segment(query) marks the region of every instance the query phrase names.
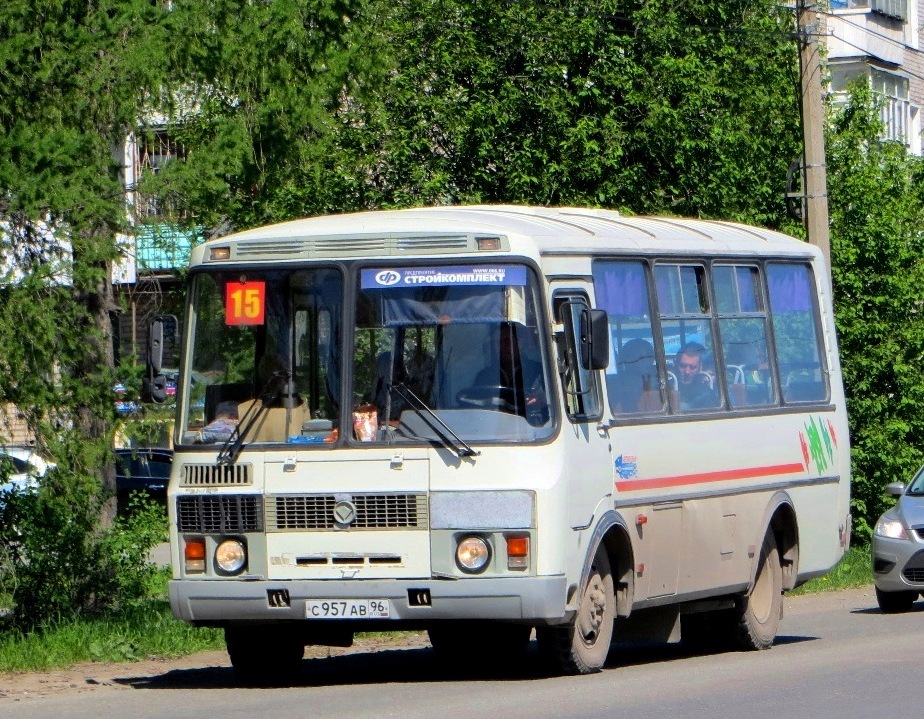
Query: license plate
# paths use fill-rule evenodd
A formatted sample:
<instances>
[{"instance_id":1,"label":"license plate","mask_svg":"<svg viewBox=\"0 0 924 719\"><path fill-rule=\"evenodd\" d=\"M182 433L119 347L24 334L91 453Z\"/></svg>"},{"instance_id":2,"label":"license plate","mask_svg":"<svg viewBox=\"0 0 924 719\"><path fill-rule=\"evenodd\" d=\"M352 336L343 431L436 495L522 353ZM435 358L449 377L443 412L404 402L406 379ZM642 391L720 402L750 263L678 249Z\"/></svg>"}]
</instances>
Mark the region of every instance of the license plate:
<instances>
[{"instance_id":1,"label":"license plate","mask_svg":"<svg viewBox=\"0 0 924 719\"><path fill-rule=\"evenodd\" d=\"M305 616L309 619L380 619L390 617L390 601L385 599L330 599L328 600L310 600L306 602Z\"/></svg>"}]
</instances>

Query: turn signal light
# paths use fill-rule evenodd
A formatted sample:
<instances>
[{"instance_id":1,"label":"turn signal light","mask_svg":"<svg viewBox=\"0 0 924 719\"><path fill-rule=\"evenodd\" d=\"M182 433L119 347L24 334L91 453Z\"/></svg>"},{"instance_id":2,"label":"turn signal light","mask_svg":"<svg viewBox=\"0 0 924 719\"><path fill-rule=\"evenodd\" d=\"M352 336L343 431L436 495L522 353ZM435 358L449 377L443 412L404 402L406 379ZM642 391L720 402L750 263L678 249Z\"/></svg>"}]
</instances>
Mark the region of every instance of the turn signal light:
<instances>
[{"instance_id":1,"label":"turn signal light","mask_svg":"<svg viewBox=\"0 0 924 719\"><path fill-rule=\"evenodd\" d=\"M187 573L205 573L206 563L205 559L206 555L205 539L201 538L186 539L184 549L185 569Z\"/></svg>"},{"instance_id":2,"label":"turn signal light","mask_svg":"<svg viewBox=\"0 0 924 719\"><path fill-rule=\"evenodd\" d=\"M528 567L529 563L529 537L506 537L508 565L508 569L522 569Z\"/></svg>"}]
</instances>

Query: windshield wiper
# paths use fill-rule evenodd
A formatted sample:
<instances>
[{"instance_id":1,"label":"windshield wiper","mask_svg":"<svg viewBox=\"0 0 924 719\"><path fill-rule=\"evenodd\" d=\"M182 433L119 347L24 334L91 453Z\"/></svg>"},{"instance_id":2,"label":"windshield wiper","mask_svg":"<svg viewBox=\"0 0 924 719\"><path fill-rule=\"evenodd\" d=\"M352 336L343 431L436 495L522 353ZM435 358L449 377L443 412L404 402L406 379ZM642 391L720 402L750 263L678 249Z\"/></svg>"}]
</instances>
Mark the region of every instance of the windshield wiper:
<instances>
[{"instance_id":1,"label":"windshield wiper","mask_svg":"<svg viewBox=\"0 0 924 719\"><path fill-rule=\"evenodd\" d=\"M217 457L218 464L233 465L244 446L244 439L266 413L282 391L282 381L288 382L289 376L287 372L276 371L268 380L259 395L258 402L253 402L235 427L228 439L222 444Z\"/></svg>"},{"instance_id":2,"label":"windshield wiper","mask_svg":"<svg viewBox=\"0 0 924 719\"><path fill-rule=\"evenodd\" d=\"M403 382L389 385L389 392L393 391L400 396L421 419L432 428L445 446L452 449L459 458L479 456L481 452L473 448L463 440L419 397ZM449 436L444 435L439 429L431 424L428 419L435 421Z\"/></svg>"}]
</instances>

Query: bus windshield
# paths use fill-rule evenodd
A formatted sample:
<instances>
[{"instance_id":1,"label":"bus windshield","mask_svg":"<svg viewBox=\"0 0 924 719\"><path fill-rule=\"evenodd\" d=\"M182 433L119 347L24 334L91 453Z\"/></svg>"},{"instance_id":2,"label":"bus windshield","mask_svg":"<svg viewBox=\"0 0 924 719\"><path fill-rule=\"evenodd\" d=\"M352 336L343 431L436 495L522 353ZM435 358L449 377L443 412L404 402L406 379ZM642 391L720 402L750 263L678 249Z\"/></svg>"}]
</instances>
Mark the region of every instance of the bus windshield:
<instances>
[{"instance_id":1,"label":"bus windshield","mask_svg":"<svg viewBox=\"0 0 924 719\"><path fill-rule=\"evenodd\" d=\"M358 291L353 354L354 439L365 442L446 441L446 432L471 441L532 441L549 436L555 416L548 398L549 379L539 327L534 278L524 265L500 265L362 269Z\"/></svg>"},{"instance_id":2,"label":"bus windshield","mask_svg":"<svg viewBox=\"0 0 924 719\"><path fill-rule=\"evenodd\" d=\"M293 271L258 271L200 274L194 278L191 296L189 359L180 437L184 443L225 443L236 430L246 442L335 442L337 435L340 396L342 279L340 271L325 268Z\"/></svg>"},{"instance_id":3,"label":"bus windshield","mask_svg":"<svg viewBox=\"0 0 924 719\"><path fill-rule=\"evenodd\" d=\"M350 376L341 377L341 360L349 335L342 330L343 279L338 269L274 270L197 274L191 294L189 357L181 435L183 444L270 443L337 445L342 431L349 442L432 443L532 441L549 437L556 414L549 400L549 376L544 357L534 277L523 265L359 269L352 344L346 351ZM343 387L350 406L343 413L340 408Z\"/></svg>"}]
</instances>

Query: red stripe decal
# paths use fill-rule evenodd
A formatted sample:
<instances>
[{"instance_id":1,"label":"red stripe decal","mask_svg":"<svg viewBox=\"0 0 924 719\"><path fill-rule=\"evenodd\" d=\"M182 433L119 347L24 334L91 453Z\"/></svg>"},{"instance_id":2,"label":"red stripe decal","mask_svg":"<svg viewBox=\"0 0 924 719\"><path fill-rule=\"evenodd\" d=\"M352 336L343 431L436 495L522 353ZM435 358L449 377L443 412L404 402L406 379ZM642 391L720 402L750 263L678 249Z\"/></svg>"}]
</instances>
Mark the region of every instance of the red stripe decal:
<instances>
[{"instance_id":1,"label":"red stripe decal","mask_svg":"<svg viewBox=\"0 0 924 719\"><path fill-rule=\"evenodd\" d=\"M618 491L625 491L673 487L731 480L773 476L805 472L805 466L800 463L787 464L761 467L744 468L712 472L646 479L616 481L615 486Z\"/></svg>"}]
</instances>

